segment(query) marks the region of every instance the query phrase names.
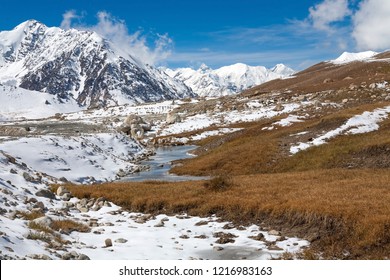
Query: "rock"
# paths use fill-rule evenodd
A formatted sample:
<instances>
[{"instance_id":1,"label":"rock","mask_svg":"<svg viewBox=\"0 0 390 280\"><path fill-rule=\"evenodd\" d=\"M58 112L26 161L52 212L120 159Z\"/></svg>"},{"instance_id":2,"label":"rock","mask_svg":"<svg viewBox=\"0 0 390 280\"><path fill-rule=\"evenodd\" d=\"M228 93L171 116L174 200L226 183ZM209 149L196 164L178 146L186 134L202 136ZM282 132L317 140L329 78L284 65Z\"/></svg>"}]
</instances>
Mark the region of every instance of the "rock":
<instances>
[{"instance_id":1,"label":"rock","mask_svg":"<svg viewBox=\"0 0 390 280\"><path fill-rule=\"evenodd\" d=\"M275 109L274 110L278 112L283 111L284 110L284 106L280 103L278 103L275 107Z\"/></svg>"},{"instance_id":2,"label":"rock","mask_svg":"<svg viewBox=\"0 0 390 280\"><path fill-rule=\"evenodd\" d=\"M259 235L254 236L250 236L248 237L257 241L264 241L266 240L263 234L261 233L257 234Z\"/></svg>"},{"instance_id":3,"label":"rock","mask_svg":"<svg viewBox=\"0 0 390 280\"><path fill-rule=\"evenodd\" d=\"M140 139L144 137L144 130L141 125L137 124L132 124L130 128L130 134L132 138L136 139Z\"/></svg>"},{"instance_id":4,"label":"rock","mask_svg":"<svg viewBox=\"0 0 390 280\"><path fill-rule=\"evenodd\" d=\"M35 193L36 196L43 197L51 199L55 199L55 195L51 191L43 189L41 189Z\"/></svg>"},{"instance_id":5,"label":"rock","mask_svg":"<svg viewBox=\"0 0 390 280\"><path fill-rule=\"evenodd\" d=\"M220 251L224 250L224 248L220 246L214 246L213 249L215 251Z\"/></svg>"},{"instance_id":6,"label":"rock","mask_svg":"<svg viewBox=\"0 0 390 280\"><path fill-rule=\"evenodd\" d=\"M218 238L220 239L216 240L216 243L219 244L233 243L236 241L232 238L237 238L237 236L230 233L218 232L213 234L213 237Z\"/></svg>"},{"instance_id":7,"label":"rock","mask_svg":"<svg viewBox=\"0 0 390 280\"><path fill-rule=\"evenodd\" d=\"M352 80L353 78L349 76L348 76L343 79L344 80Z\"/></svg>"},{"instance_id":8,"label":"rock","mask_svg":"<svg viewBox=\"0 0 390 280\"><path fill-rule=\"evenodd\" d=\"M278 235L278 237L281 233L279 231L275 230L271 230L267 233L270 235Z\"/></svg>"},{"instance_id":9,"label":"rock","mask_svg":"<svg viewBox=\"0 0 390 280\"><path fill-rule=\"evenodd\" d=\"M344 104L348 103L349 101L349 99L343 99L342 102Z\"/></svg>"},{"instance_id":10,"label":"rock","mask_svg":"<svg viewBox=\"0 0 390 280\"><path fill-rule=\"evenodd\" d=\"M324 84L333 82L334 81L330 78L326 78L323 82Z\"/></svg>"},{"instance_id":11,"label":"rock","mask_svg":"<svg viewBox=\"0 0 390 280\"><path fill-rule=\"evenodd\" d=\"M61 198L63 201L69 201L72 197L73 196L69 193L66 193L62 195Z\"/></svg>"},{"instance_id":12,"label":"rock","mask_svg":"<svg viewBox=\"0 0 390 280\"><path fill-rule=\"evenodd\" d=\"M129 241L123 238L119 238L115 240L115 243L126 243Z\"/></svg>"},{"instance_id":13,"label":"rock","mask_svg":"<svg viewBox=\"0 0 390 280\"><path fill-rule=\"evenodd\" d=\"M89 201L85 198L84 198L80 200L78 204L81 206L86 206L88 202Z\"/></svg>"},{"instance_id":14,"label":"rock","mask_svg":"<svg viewBox=\"0 0 390 280\"><path fill-rule=\"evenodd\" d=\"M65 177L61 177L60 176L59 181L64 182L64 183L69 182Z\"/></svg>"},{"instance_id":15,"label":"rock","mask_svg":"<svg viewBox=\"0 0 390 280\"><path fill-rule=\"evenodd\" d=\"M17 174L17 171L16 170L11 168L10 171L11 174Z\"/></svg>"},{"instance_id":16,"label":"rock","mask_svg":"<svg viewBox=\"0 0 390 280\"><path fill-rule=\"evenodd\" d=\"M33 209L31 210L36 211L44 211L45 209L45 204L44 206L43 202L39 201L40 202L36 202L33 206Z\"/></svg>"},{"instance_id":17,"label":"rock","mask_svg":"<svg viewBox=\"0 0 390 280\"><path fill-rule=\"evenodd\" d=\"M16 164L16 159L13 157L7 154L4 154L4 155L7 159L9 163Z\"/></svg>"},{"instance_id":18,"label":"rock","mask_svg":"<svg viewBox=\"0 0 390 280\"><path fill-rule=\"evenodd\" d=\"M77 207L77 208L80 212L85 213L89 211L90 210L86 207L80 206L81 207Z\"/></svg>"},{"instance_id":19,"label":"rock","mask_svg":"<svg viewBox=\"0 0 390 280\"><path fill-rule=\"evenodd\" d=\"M105 247L112 247L113 246L112 241L112 240L108 238L108 239L105 240Z\"/></svg>"},{"instance_id":20,"label":"rock","mask_svg":"<svg viewBox=\"0 0 390 280\"><path fill-rule=\"evenodd\" d=\"M26 181L31 182L35 182L35 180L31 175L26 172L23 172L23 177Z\"/></svg>"},{"instance_id":21,"label":"rock","mask_svg":"<svg viewBox=\"0 0 390 280\"><path fill-rule=\"evenodd\" d=\"M180 116L176 113L172 112L168 112L166 118L167 125L168 124L173 124L179 122L181 122L182 121Z\"/></svg>"},{"instance_id":22,"label":"rock","mask_svg":"<svg viewBox=\"0 0 390 280\"><path fill-rule=\"evenodd\" d=\"M62 196L65 194L70 193L64 186L59 186L56 192L57 195L61 197Z\"/></svg>"},{"instance_id":23,"label":"rock","mask_svg":"<svg viewBox=\"0 0 390 280\"><path fill-rule=\"evenodd\" d=\"M164 223L165 222L161 221L155 225L153 226L156 227L164 227Z\"/></svg>"},{"instance_id":24,"label":"rock","mask_svg":"<svg viewBox=\"0 0 390 280\"><path fill-rule=\"evenodd\" d=\"M349 88L347 89L351 90L355 90L359 88L358 87L356 84L350 84Z\"/></svg>"},{"instance_id":25,"label":"rock","mask_svg":"<svg viewBox=\"0 0 390 280\"><path fill-rule=\"evenodd\" d=\"M77 258L77 260L90 260L90 259L87 255L83 254L79 254Z\"/></svg>"},{"instance_id":26,"label":"rock","mask_svg":"<svg viewBox=\"0 0 390 280\"><path fill-rule=\"evenodd\" d=\"M46 216L42 216L44 217L37 218L31 221L33 222L40 225L47 227L51 227L50 226L53 220L50 217Z\"/></svg>"}]
</instances>

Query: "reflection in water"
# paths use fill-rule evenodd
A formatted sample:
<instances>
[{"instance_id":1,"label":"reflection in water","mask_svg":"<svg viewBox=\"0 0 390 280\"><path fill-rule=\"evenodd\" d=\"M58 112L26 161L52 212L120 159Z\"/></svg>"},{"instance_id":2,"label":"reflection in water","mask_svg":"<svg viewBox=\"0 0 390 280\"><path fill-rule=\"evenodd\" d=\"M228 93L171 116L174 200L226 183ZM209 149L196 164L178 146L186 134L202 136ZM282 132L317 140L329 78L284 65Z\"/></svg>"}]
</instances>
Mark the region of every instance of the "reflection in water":
<instances>
[{"instance_id":1,"label":"reflection in water","mask_svg":"<svg viewBox=\"0 0 390 280\"><path fill-rule=\"evenodd\" d=\"M185 176L180 176L168 173L172 166L171 162L175 160L189 158L194 156L188 153L197 147L195 146L170 146L168 147L160 147L156 149L156 155L152 156L149 160L142 161L141 164L150 166L150 170L131 174L127 176L122 179L124 181L137 181L154 180L171 181L175 181L198 180L206 179L209 177Z\"/></svg>"}]
</instances>

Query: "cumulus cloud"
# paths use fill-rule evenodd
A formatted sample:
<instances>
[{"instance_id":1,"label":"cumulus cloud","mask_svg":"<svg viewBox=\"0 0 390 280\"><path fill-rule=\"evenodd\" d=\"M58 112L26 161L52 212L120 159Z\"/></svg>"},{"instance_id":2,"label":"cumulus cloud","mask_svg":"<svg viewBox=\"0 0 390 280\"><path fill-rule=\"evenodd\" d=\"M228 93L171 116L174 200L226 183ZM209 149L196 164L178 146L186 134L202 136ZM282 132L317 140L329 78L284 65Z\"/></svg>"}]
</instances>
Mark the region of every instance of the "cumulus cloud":
<instances>
[{"instance_id":1,"label":"cumulus cloud","mask_svg":"<svg viewBox=\"0 0 390 280\"><path fill-rule=\"evenodd\" d=\"M145 36L141 29L133 33L129 32L125 22L115 18L105 11L102 11L97 14L98 21L96 25L90 26L81 25L72 27L80 29L88 30L96 32L104 38L109 40L119 49L124 53L128 54L145 64L154 65L159 64L166 60L171 53L173 43L167 34L149 34ZM72 20L78 17L74 11L69 11L64 14L61 26L65 29L69 29L72 25Z\"/></svg>"},{"instance_id":2,"label":"cumulus cloud","mask_svg":"<svg viewBox=\"0 0 390 280\"><path fill-rule=\"evenodd\" d=\"M390 48L390 0L365 0L362 1L358 10L353 17L353 27L354 29L352 35L356 42L358 49L363 50L371 49L374 50L382 50Z\"/></svg>"},{"instance_id":3,"label":"cumulus cloud","mask_svg":"<svg viewBox=\"0 0 390 280\"><path fill-rule=\"evenodd\" d=\"M347 16L351 15L351 11L348 5L348 0L325 0L319 4L315 5L314 7L310 7L309 12L309 18L312 23L314 28L325 31L332 31L331 24L340 21L344 20Z\"/></svg>"}]
</instances>

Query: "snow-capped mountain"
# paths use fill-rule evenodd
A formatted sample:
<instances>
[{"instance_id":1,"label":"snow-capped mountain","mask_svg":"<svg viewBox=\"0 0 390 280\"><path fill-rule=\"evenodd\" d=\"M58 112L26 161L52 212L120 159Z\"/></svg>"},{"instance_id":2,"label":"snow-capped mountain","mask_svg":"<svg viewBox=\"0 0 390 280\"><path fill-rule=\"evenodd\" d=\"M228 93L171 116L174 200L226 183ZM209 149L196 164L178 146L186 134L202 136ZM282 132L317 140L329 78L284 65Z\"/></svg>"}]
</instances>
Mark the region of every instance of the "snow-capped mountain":
<instances>
[{"instance_id":1,"label":"snow-capped mountain","mask_svg":"<svg viewBox=\"0 0 390 280\"><path fill-rule=\"evenodd\" d=\"M189 68L180 68L175 70L169 69L165 69L165 71L169 76L182 81L196 93L201 96L206 96L213 97L236 94L251 87L274 79L286 77L292 75L295 71L280 63L271 69L268 69L262 66L250 66L242 63L238 63L233 65L227 66L214 70L208 67L204 64L197 70Z\"/></svg>"},{"instance_id":2,"label":"snow-capped mountain","mask_svg":"<svg viewBox=\"0 0 390 280\"><path fill-rule=\"evenodd\" d=\"M345 52L335 59L330 61L331 62L335 64L341 64L348 63L356 61L361 61L369 59L373 57L379 53L372 51L363 51L365 52L361 52L355 53Z\"/></svg>"},{"instance_id":3,"label":"snow-capped mountain","mask_svg":"<svg viewBox=\"0 0 390 280\"><path fill-rule=\"evenodd\" d=\"M30 90L48 93L57 96L63 103L73 99L81 106L92 107L131 103L138 103L195 96L193 92L182 83L173 79L163 72L151 66L143 64L135 57L94 32L73 29L65 30L55 27L48 27L36 20L29 20L19 25L12 30L0 32L0 82Z\"/></svg>"}]
</instances>

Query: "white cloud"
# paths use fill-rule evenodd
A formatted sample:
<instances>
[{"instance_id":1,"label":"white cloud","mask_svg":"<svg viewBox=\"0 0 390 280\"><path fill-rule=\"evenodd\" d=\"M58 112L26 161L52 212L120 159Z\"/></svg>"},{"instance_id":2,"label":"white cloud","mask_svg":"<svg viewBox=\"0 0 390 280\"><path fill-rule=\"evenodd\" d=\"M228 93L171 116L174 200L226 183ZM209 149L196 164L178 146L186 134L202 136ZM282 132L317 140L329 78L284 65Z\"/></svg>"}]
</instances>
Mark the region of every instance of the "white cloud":
<instances>
[{"instance_id":1,"label":"white cloud","mask_svg":"<svg viewBox=\"0 0 390 280\"><path fill-rule=\"evenodd\" d=\"M353 24L354 30L352 34L356 42L358 49L363 50L382 50L390 48L390 0L366 0L361 3L359 9L353 17Z\"/></svg>"},{"instance_id":2,"label":"white cloud","mask_svg":"<svg viewBox=\"0 0 390 280\"><path fill-rule=\"evenodd\" d=\"M81 18L79 17L81 16L77 15L76 11L72 10L69 11L65 12L63 15L63 19L61 23L60 28L67 30L71 28L72 23L73 19Z\"/></svg>"},{"instance_id":3,"label":"white cloud","mask_svg":"<svg viewBox=\"0 0 390 280\"><path fill-rule=\"evenodd\" d=\"M165 35L158 34L149 35L154 38L152 45L150 47L147 38L140 29L134 33L130 33L124 21L116 19L106 12L102 11L97 14L98 21L96 25L90 26L81 25L77 26L73 26L76 28L93 31L97 33L106 39L110 40L112 43L123 51L134 57L141 62L146 64L155 65L160 63L167 59L171 53L173 43L166 33ZM68 11L63 16L63 20L60 26L65 29L69 29L72 25L72 20L78 17L74 11Z\"/></svg>"},{"instance_id":4,"label":"white cloud","mask_svg":"<svg viewBox=\"0 0 390 280\"><path fill-rule=\"evenodd\" d=\"M314 28L321 30L328 31L332 31L331 24L340 21L344 20L347 16L351 15L351 11L348 6L348 0L324 0L323 2L314 6L309 8L309 18L312 23Z\"/></svg>"}]
</instances>

